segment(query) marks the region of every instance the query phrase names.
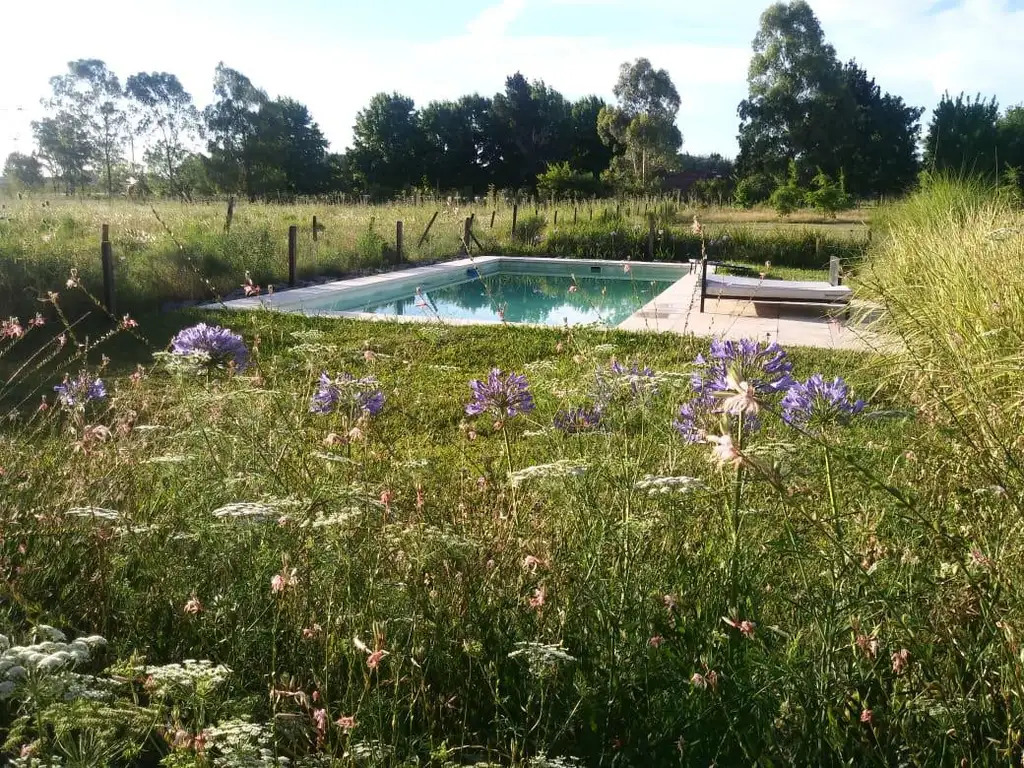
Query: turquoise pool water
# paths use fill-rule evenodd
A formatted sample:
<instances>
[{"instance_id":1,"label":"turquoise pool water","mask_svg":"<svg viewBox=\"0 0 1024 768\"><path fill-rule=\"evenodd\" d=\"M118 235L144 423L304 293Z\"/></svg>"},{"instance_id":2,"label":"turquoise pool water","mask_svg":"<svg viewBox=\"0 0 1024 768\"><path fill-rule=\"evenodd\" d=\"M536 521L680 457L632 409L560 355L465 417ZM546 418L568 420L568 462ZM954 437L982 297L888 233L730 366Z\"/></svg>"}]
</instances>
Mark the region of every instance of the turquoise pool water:
<instances>
[{"instance_id":1,"label":"turquoise pool water","mask_svg":"<svg viewBox=\"0 0 1024 768\"><path fill-rule=\"evenodd\" d=\"M381 297L370 303L353 304L351 299L320 303L313 307L306 307L307 311L356 311L388 316L416 316L498 323L503 317L506 322L550 325L598 323L612 327L621 323L671 285L675 281L642 279L630 276L612 277L498 273L451 283L431 290L423 289L392 297Z\"/></svg>"}]
</instances>

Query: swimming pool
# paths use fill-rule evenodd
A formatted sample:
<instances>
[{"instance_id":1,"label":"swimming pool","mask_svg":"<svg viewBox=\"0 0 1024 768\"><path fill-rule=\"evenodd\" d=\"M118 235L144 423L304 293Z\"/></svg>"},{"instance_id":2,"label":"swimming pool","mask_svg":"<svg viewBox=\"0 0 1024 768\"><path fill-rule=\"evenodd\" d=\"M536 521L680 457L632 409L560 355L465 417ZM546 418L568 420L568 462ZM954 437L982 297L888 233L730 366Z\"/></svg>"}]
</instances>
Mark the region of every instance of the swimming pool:
<instances>
[{"instance_id":1,"label":"swimming pool","mask_svg":"<svg viewBox=\"0 0 1024 768\"><path fill-rule=\"evenodd\" d=\"M596 324L611 327L621 324L690 271L688 265L552 259L529 257L478 257L277 293L272 296L226 302L229 308L267 308L313 315L356 317L366 319L437 320L461 323L526 323L543 325Z\"/></svg>"}]
</instances>

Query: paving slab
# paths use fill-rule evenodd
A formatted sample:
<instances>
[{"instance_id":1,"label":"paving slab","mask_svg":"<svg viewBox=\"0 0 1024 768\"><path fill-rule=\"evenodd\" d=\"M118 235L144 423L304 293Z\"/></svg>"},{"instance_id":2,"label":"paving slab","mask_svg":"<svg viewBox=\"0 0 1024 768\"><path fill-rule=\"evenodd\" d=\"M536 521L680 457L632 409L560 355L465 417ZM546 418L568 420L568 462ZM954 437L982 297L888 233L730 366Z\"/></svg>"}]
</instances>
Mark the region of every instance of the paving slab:
<instances>
[{"instance_id":1,"label":"paving slab","mask_svg":"<svg viewBox=\"0 0 1024 768\"><path fill-rule=\"evenodd\" d=\"M872 314L859 308L846 313L841 309L819 306L730 299L706 298L704 312L700 312L700 292L699 275L695 272L679 280L621 324L620 329L638 331L667 332L736 340L746 338L777 342L786 346L802 346L863 351L885 351L892 343L865 327L864 318Z\"/></svg>"}]
</instances>

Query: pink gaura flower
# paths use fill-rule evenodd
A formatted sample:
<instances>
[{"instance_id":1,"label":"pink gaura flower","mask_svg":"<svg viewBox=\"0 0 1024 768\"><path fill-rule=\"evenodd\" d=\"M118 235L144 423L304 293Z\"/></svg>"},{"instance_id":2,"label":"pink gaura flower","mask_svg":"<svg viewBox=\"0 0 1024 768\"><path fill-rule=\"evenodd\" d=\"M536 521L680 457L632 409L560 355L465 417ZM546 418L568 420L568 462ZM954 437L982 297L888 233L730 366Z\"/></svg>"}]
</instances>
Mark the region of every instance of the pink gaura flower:
<instances>
[{"instance_id":1,"label":"pink gaura flower","mask_svg":"<svg viewBox=\"0 0 1024 768\"><path fill-rule=\"evenodd\" d=\"M203 611L203 607L199 599L193 594L183 607L183 611L187 614L192 615L196 615Z\"/></svg>"},{"instance_id":2,"label":"pink gaura flower","mask_svg":"<svg viewBox=\"0 0 1024 768\"><path fill-rule=\"evenodd\" d=\"M654 648L660 648L665 641L661 635L656 635L651 637L648 641L648 646Z\"/></svg>"},{"instance_id":3,"label":"pink gaura flower","mask_svg":"<svg viewBox=\"0 0 1024 768\"><path fill-rule=\"evenodd\" d=\"M877 656L879 645L877 638L862 634L858 634L855 640L856 645L867 657L872 659Z\"/></svg>"},{"instance_id":4,"label":"pink gaura flower","mask_svg":"<svg viewBox=\"0 0 1024 768\"><path fill-rule=\"evenodd\" d=\"M544 567L548 564L543 560L532 555L527 555L524 559L522 565L523 568L531 573L535 573L539 567Z\"/></svg>"},{"instance_id":5,"label":"pink gaura flower","mask_svg":"<svg viewBox=\"0 0 1024 768\"><path fill-rule=\"evenodd\" d=\"M721 436L708 436L707 441L713 445L711 458L713 462L722 467L730 465L737 469L743 462L743 457L739 450L736 448L730 435L726 434Z\"/></svg>"},{"instance_id":6,"label":"pink gaura flower","mask_svg":"<svg viewBox=\"0 0 1024 768\"><path fill-rule=\"evenodd\" d=\"M578 286L574 284L569 286L568 291L570 293L574 293L578 292Z\"/></svg>"},{"instance_id":7,"label":"pink gaura flower","mask_svg":"<svg viewBox=\"0 0 1024 768\"><path fill-rule=\"evenodd\" d=\"M302 636L304 640L311 640L317 638L322 632L322 627L317 622L310 627L304 628L302 631Z\"/></svg>"},{"instance_id":8,"label":"pink gaura flower","mask_svg":"<svg viewBox=\"0 0 1024 768\"><path fill-rule=\"evenodd\" d=\"M388 651L381 649L372 652L367 659L367 666L371 669L376 669L385 656L389 655Z\"/></svg>"},{"instance_id":9,"label":"pink gaura flower","mask_svg":"<svg viewBox=\"0 0 1024 768\"><path fill-rule=\"evenodd\" d=\"M344 731L349 731L356 727L356 722L354 716L341 716L335 721L336 725Z\"/></svg>"},{"instance_id":10,"label":"pink gaura flower","mask_svg":"<svg viewBox=\"0 0 1024 768\"><path fill-rule=\"evenodd\" d=\"M7 338L18 339L24 336L25 331L18 318L13 316L0 322L0 338Z\"/></svg>"},{"instance_id":11,"label":"pink gaura flower","mask_svg":"<svg viewBox=\"0 0 1024 768\"><path fill-rule=\"evenodd\" d=\"M529 606L534 609L538 609L544 606L546 601L546 589L543 585L534 590L533 598L532 596L529 600Z\"/></svg>"},{"instance_id":12,"label":"pink gaura flower","mask_svg":"<svg viewBox=\"0 0 1024 768\"><path fill-rule=\"evenodd\" d=\"M380 495L380 502L386 509L390 510L390 506L395 496L392 490L383 490Z\"/></svg>"},{"instance_id":13,"label":"pink gaura flower","mask_svg":"<svg viewBox=\"0 0 1024 768\"><path fill-rule=\"evenodd\" d=\"M367 349L368 350L364 350L363 355L364 361L371 362L375 361L377 357L376 353L371 350Z\"/></svg>"},{"instance_id":14,"label":"pink gaura flower","mask_svg":"<svg viewBox=\"0 0 1024 768\"><path fill-rule=\"evenodd\" d=\"M900 651L891 653L892 670L894 674L901 675L905 670L909 662L909 652L906 648L902 648Z\"/></svg>"},{"instance_id":15,"label":"pink gaura flower","mask_svg":"<svg viewBox=\"0 0 1024 768\"><path fill-rule=\"evenodd\" d=\"M46 322L45 318L43 317L41 313L37 312L33 318L28 322L29 326L35 328L44 326Z\"/></svg>"},{"instance_id":16,"label":"pink gaura flower","mask_svg":"<svg viewBox=\"0 0 1024 768\"><path fill-rule=\"evenodd\" d=\"M749 639L753 637L756 625L755 623L748 620L736 621L727 617L722 617L723 622L737 630L745 637Z\"/></svg>"},{"instance_id":17,"label":"pink gaura flower","mask_svg":"<svg viewBox=\"0 0 1024 768\"><path fill-rule=\"evenodd\" d=\"M285 567L271 579L271 590L273 594L282 595L289 589L297 586L298 582L297 569L291 568L290 570Z\"/></svg>"},{"instance_id":18,"label":"pink gaura flower","mask_svg":"<svg viewBox=\"0 0 1024 768\"><path fill-rule=\"evenodd\" d=\"M125 314L122 319L120 325L122 329L133 329L138 327L138 322L132 318L127 314Z\"/></svg>"},{"instance_id":19,"label":"pink gaura flower","mask_svg":"<svg viewBox=\"0 0 1024 768\"><path fill-rule=\"evenodd\" d=\"M859 718L861 723L869 724L870 725L873 721L873 711L870 709L864 709L860 714Z\"/></svg>"}]
</instances>

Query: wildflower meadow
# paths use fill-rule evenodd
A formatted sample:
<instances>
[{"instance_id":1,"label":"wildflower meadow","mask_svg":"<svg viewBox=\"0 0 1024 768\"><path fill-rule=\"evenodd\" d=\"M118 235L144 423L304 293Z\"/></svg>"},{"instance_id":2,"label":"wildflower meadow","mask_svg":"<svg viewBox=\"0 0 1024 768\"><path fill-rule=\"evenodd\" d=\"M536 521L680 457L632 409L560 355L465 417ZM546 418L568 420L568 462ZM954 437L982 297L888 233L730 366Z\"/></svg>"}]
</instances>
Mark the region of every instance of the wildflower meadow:
<instances>
[{"instance_id":1,"label":"wildflower meadow","mask_svg":"<svg viewBox=\"0 0 1024 768\"><path fill-rule=\"evenodd\" d=\"M893 307L887 328L905 343L888 356L783 347L763 338L731 341L577 328L384 323L210 310L62 323L56 294L39 321L9 318L0 341L0 564L4 572L0 646L0 735L6 762L21 766L295 766L1006 765L1022 759L1019 441L1019 326L1000 321L1021 310L1007 286L998 314L973 314L998 370L933 365L952 349L941 337L911 334L914 269L899 277L905 232L923 249L933 236L968 243L980 228L1020 214L961 194L962 229L928 229L923 197L895 207L873 248L862 288ZM985 240L993 250L1019 248L1019 239ZM976 282L966 280L959 295L975 306ZM940 190L929 192L938 217L944 210Z\"/></svg>"}]
</instances>

